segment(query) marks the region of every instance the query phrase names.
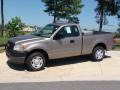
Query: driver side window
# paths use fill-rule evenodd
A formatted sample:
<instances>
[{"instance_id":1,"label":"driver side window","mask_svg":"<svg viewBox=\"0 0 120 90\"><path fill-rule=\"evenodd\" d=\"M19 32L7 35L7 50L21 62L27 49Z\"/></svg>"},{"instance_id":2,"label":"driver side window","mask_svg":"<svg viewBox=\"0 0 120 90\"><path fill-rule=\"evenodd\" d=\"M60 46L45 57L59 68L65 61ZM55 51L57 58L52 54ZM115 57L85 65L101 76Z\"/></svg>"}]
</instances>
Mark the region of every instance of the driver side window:
<instances>
[{"instance_id":1,"label":"driver side window","mask_svg":"<svg viewBox=\"0 0 120 90\"><path fill-rule=\"evenodd\" d=\"M77 27L78 26L66 26L62 28L58 33L62 35L64 36L62 37L75 37L79 36L79 31Z\"/></svg>"}]
</instances>

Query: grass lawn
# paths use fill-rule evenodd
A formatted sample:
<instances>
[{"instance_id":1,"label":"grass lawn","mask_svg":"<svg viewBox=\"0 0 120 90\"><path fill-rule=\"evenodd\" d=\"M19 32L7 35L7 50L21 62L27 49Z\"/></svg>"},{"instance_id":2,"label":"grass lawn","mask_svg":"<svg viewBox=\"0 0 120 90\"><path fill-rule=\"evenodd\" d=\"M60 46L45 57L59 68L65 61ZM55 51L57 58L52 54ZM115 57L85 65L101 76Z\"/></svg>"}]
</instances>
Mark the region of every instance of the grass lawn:
<instances>
[{"instance_id":1,"label":"grass lawn","mask_svg":"<svg viewBox=\"0 0 120 90\"><path fill-rule=\"evenodd\" d=\"M120 46L117 46L112 49L115 51L120 51Z\"/></svg>"},{"instance_id":2,"label":"grass lawn","mask_svg":"<svg viewBox=\"0 0 120 90\"><path fill-rule=\"evenodd\" d=\"M120 40L119 38L116 42L117 45L120 45Z\"/></svg>"},{"instance_id":3,"label":"grass lawn","mask_svg":"<svg viewBox=\"0 0 120 90\"><path fill-rule=\"evenodd\" d=\"M120 39L117 39L116 41L116 45L118 45L114 47L113 50L118 51L120 51Z\"/></svg>"}]
</instances>

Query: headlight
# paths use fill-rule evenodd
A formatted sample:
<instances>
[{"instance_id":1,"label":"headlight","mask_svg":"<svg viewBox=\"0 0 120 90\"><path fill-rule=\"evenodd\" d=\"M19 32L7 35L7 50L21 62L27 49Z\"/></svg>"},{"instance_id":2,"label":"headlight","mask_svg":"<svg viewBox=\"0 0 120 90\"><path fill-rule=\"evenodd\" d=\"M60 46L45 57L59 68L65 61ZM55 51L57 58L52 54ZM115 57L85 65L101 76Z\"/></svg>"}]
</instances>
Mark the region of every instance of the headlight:
<instances>
[{"instance_id":1,"label":"headlight","mask_svg":"<svg viewBox=\"0 0 120 90\"><path fill-rule=\"evenodd\" d=\"M23 50L27 47L24 45L15 45L14 48L15 51L25 51Z\"/></svg>"}]
</instances>

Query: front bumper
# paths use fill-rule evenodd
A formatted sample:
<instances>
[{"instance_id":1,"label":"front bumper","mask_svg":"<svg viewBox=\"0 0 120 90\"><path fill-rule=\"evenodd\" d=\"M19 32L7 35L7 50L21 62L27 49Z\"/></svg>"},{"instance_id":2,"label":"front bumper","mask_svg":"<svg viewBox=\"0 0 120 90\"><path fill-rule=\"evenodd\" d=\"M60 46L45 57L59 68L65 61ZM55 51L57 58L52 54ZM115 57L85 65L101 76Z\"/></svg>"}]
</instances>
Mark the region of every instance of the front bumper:
<instances>
[{"instance_id":1,"label":"front bumper","mask_svg":"<svg viewBox=\"0 0 120 90\"><path fill-rule=\"evenodd\" d=\"M11 51L7 49L6 50L6 54L8 58L8 61L12 63L19 64L24 64L25 63L26 55L28 55L24 52L21 52Z\"/></svg>"}]
</instances>

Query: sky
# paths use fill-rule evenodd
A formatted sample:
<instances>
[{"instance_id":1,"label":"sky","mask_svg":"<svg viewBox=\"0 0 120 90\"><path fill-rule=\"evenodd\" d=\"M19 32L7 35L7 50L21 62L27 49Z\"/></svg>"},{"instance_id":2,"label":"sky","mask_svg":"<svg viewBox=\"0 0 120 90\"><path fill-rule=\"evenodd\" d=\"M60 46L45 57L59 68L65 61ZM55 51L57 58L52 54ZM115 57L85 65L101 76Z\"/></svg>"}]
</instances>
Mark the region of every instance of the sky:
<instances>
[{"instance_id":1,"label":"sky","mask_svg":"<svg viewBox=\"0 0 120 90\"><path fill-rule=\"evenodd\" d=\"M52 22L53 21L53 17L49 16L48 14L44 12L45 8L44 3L41 2L41 0L4 0L4 9L5 19L5 23L7 23L12 18L16 16L21 17L22 21L28 25L36 25L42 27L47 24ZM99 26L98 25L96 22L95 17L95 11L94 11L97 4L95 1L96 0L82 0L82 1L84 5L84 8L83 6L82 11L80 15L78 15L78 17L80 20L80 24L81 28L98 29ZM107 25L103 28L107 30L105 31L115 31L116 27L117 29L118 21L116 17L107 17L109 22L108 25Z\"/></svg>"}]
</instances>

